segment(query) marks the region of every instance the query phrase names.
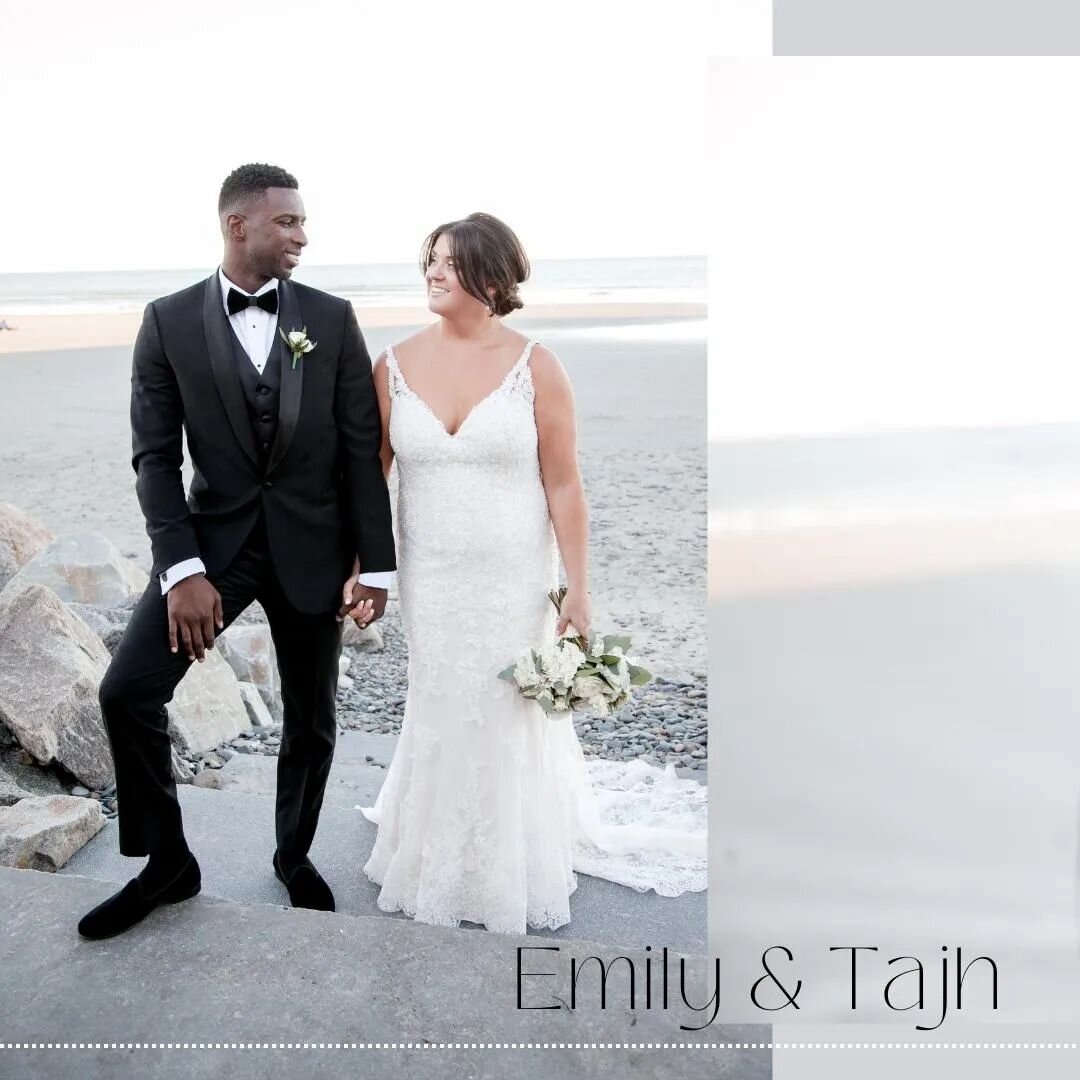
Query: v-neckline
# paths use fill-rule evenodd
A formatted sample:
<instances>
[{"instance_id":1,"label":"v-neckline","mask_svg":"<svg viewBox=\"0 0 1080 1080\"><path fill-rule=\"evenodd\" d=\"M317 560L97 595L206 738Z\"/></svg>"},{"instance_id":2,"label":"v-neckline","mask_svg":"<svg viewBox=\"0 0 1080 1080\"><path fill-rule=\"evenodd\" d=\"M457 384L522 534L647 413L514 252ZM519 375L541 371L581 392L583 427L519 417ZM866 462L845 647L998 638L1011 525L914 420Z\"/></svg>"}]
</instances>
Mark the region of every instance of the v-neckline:
<instances>
[{"instance_id":1,"label":"v-neckline","mask_svg":"<svg viewBox=\"0 0 1080 1080\"><path fill-rule=\"evenodd\" d=\"M426 400L412 389L402 371L391 346L387 347L388 358L391 360L402 385L408 394L417 401L432 418L449 440L456 440L478 408L501 391L506 385L524 360L528 357L534 342L530 338L518 358L497 386L478 400L468 411L455 431L451 433Z\"/></svg>"}]
</instances>

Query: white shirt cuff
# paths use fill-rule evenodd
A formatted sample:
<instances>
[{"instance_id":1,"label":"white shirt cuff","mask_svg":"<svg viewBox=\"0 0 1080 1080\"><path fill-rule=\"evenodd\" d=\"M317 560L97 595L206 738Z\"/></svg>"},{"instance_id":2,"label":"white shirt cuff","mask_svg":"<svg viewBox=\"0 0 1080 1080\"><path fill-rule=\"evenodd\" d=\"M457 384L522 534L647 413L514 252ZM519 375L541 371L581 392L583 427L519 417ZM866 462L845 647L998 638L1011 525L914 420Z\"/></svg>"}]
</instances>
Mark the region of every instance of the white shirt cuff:
<instances>
[{"instance_id":1,"label":"white shirt cuff","mask_svg":"<svg viewBox=\"0 0 1080 1080\"><path fill-rule=\"evenodd\" d=\"M393 581L394 575L394 571L378 572L360 573L358 577L358 583L371 588L382 589L389 589Z\"/></svg>"},{"instance_id":2,"label":"white shirt cuff","mask_svg":"<svg viewBox=\"0 0 1080 1080\"><path fill-rule=\"evenodd\" d=\"M159 579L162 595L166 595L173 586L184 579L199 573L205 573L205 566L200 558L193 558L181 562L169 568L161 574Z\"/></svg>"}]
</instances>

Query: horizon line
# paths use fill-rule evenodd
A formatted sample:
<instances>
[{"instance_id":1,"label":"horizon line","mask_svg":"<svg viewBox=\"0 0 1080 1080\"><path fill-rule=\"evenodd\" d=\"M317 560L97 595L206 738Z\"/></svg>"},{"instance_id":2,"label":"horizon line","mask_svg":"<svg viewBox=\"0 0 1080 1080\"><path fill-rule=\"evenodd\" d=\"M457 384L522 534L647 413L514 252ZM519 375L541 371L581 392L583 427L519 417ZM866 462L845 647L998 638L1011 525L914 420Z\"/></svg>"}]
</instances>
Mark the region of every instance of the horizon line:
<instances>
[{"instance_id":1,"label":"horizon line","mask_svg":"<svg viewBox=\"0 0 1080 1080\"><path fill-rule=\"evenodd\" d=\"M77 268L32 270L0 270L0 278L39 274L128 273L189 272L202 273L206 267L180 266L141 267L98 269ZM557 262L590 262L605 261L708 260L705 253L684 254L632 255L555 256L530 259L532 265ZM378 260L344 263L339 262L312 264L299 269L329 270L359 267L411 267L416 265L415 261L397 261Z\"/></svg>"}]
</instances>

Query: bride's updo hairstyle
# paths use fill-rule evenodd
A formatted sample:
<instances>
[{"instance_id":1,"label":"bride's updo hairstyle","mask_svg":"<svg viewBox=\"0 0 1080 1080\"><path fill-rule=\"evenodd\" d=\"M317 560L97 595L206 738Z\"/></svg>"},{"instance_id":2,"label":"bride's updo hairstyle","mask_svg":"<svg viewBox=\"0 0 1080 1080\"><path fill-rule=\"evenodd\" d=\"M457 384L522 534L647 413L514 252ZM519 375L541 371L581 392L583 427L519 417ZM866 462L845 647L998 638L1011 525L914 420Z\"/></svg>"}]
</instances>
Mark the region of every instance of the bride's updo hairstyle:
<instances>
[{"instance_id":1,"label":"bride's updo hairstyle","mask_svg":"<svg viewBox=\"0 0 1080 1080\"><path fill-rule=\"evenodd\" d=\"M456 276L466 292L489 308L491 315L504 316L524 306L517 287L528 278L530 271L529 261L518 238L508 226L492 215L479 212L462 219L438 226L425 240L420 260L421 272L426 273L435 245L441 236L446 236L455 265Z\"/></svg>"}]
</instances>

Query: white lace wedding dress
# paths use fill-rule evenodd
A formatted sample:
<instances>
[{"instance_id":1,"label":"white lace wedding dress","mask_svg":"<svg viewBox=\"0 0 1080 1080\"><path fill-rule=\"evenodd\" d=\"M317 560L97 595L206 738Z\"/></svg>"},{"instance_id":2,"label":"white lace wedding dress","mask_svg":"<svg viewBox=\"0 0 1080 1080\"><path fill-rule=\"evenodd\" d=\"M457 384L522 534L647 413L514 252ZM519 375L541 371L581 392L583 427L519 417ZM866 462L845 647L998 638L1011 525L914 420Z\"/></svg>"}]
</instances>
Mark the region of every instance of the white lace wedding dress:
<instances>
[{"instance_id":1,"label":"white lace wedding dress","mask_svg":"<svg viewBox=\"0 0 1080 1080\"><path fill-rule=\"evenodd\" d=\"M499 387L478 403L453 436L405 382L391 349L386 350L391 403L389 433L399 471L397 514L400 604L408 651L408 690L400 738L376 805L362 810L380 829L364 873L381 886L378 906L436 924L480 923L495 932L524 933L527 927L552 929L568 922L576 870L668 896L705 888L705 787L643 763L585 762L570 717L551 718L496 674L521 653L554 639L555 611L546 594L558 584L557 550L539 469L530 366L531 341Z\"/></svg>"}]
</instances>

